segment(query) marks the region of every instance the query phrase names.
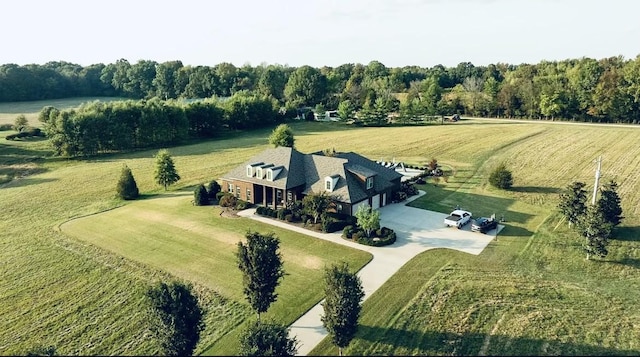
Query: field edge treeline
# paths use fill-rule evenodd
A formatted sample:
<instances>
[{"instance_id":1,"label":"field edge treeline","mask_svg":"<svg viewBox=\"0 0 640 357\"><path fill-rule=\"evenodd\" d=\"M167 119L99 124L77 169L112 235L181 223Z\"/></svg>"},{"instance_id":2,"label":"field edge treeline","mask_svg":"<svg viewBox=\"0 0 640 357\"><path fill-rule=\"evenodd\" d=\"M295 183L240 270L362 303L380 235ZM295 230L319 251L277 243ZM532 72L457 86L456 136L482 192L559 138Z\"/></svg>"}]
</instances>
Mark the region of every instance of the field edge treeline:
<instances>
[{"instance_id":1,"label":"field edge treeline","mask_svg":"<svg viewBox=\"0 0 640 357\"><path fill-rule=\"evenodd\" d=\"M155 97L163 99L229 97L239 92L247 91L271 98L284 108L312 107L318 105L329 110L338 109L341 103L348 102L352 109L370 111L384 107L389 111L421 112L425 115L449 115L455 113L471 116L519 118L556 118L594 122L637 123L640 119L640 55L633 60L616 56L602 59L583 58L515 65L502 63L476 66L469 62L462 62L455 67L434 66L429 68L414 66L390 68L377 61L371 61L368 65L348 63L335 67L314 68L310 66L292 67L284 65L235 66L225 62L212 66L186 66L180 61L157 62L143 59L131 65L125 58L109 64L94 64L86 67L67 62L49 62L43 65L31 64L21 66L14 64L0 65L0 102L26 101L84 96L124 97L134 99L149 99Z\"/></svg>"}]
</instances>

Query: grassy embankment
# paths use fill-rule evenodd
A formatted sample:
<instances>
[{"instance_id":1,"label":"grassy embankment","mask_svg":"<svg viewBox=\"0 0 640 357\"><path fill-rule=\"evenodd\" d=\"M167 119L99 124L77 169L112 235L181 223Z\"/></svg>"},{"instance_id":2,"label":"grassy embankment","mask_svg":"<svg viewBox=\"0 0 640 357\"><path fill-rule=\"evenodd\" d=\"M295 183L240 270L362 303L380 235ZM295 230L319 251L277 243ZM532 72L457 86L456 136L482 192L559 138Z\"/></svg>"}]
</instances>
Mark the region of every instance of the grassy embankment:
<instances>
[{"instance_id":1,"label":"grassy embankment","mask_svg":"<svg viewBox=\"0 0 640 357\"><path fill-rule=\"evenodd\" d=\"M447 181L422 187L429 193L416 205L444 212L458 204L478 214L504 213L508 227L479 257L445 250L427 251L409 263L365 303L359 335L346 352L355 354L638 354L640 317L634 308L638 295L637 217L639 152L636 146L640 132L629 129L467 122L452 125L404 128L343 128L327 123L295 124L296 146L303 152L332 148L357 151L371 158L424 164L433 157L455 173ZM191 207L189 194L178 190L216 177L264 148L268 129L235 137L171 149L183 179L168 199L148 198L92 217L116 232L131 230L136 244L80 224L81 240L67 236L53 229L69 219L124 204L111 198L122 162L130 166L143 193L161 193L152 182L153 150L81 161L50 159L43 142L7 142L0 137L0 165L33 163L35 174L0 185L0 208L6 218L0 223L2 267L1 293L3 321L0 348L5 353L20 353L34 345L56 345L60 354L152 354L156 346L149 337L143 312L142 291L150 282L172 274L197 283L211 312L199 351L217 354L232 351L238 324L252 315L237 291L229 248L243 232L241 220L216 218L209 208ZM586 262L579 249L580 241L552 212L559 189L578 179L591 183L594 157L603 154L605 179L614 178L620 183L626 220L606 260ZM316 251L282 235L285 266L305 276L286 276L282 284L281 301L294 301L296 284L312 278ZM507 159L516 179L514 190L505 193L488 187L484 182L493 164ZM274 318L291 321L301 308L274 307ZM316 353L336 353L326 340L316 349ZM286 263L292 254L305 254L309 260ZM162 220L164 229L153 229L153 222ZM165 221L166 215L183 219ZM165 228L181 237L164 234ZM210 254L223 260L207 259ZM182 233L193 239L182 240ZM164 245L152 245L162 239Z\"/></svg>"}]
</instances>

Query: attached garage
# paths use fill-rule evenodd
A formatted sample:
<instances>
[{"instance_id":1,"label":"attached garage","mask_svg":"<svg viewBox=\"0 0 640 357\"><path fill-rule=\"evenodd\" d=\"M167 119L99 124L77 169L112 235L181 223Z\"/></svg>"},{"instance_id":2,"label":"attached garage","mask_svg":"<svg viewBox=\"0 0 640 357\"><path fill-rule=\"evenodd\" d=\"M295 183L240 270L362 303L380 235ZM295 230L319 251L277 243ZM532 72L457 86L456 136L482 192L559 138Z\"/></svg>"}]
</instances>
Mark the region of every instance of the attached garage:
<instances>
[{"instance_id":1,"label":"attached garage","mask_svg":"<svg viewBox=\"0 0 640 357\"><path fill-rule=\"evenodd\" d=\"M364 200L352 205L352 211L351 215L355 215L360 206L364 206L367 205L368 207L368 199L366 199Z\"/></svg>"},{"instance_id":2,"label":"attached garage","mask_svg":"<svg viewBox=\"0 0 640 357\"><path fill-rule=\"evenodd\" d=\"M371 200L373 200L370 202L372 202L371 206L373 209L377 209L380 208L381 204L381 196L382 195L378 194L374 196L373 196Z\"/></svg>"}]
</instances>

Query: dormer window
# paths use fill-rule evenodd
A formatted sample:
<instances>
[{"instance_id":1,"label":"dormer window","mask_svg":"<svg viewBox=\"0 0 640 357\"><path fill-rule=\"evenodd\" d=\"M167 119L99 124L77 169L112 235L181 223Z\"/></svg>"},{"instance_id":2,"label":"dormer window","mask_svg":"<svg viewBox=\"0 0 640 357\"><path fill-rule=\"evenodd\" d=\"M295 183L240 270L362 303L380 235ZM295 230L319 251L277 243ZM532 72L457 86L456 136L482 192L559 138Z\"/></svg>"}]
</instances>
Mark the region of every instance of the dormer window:
<instances>
[{"instance_id":1,"label":"dormer window","mask_svg":"<svg viewBox=\"0 0 640 357\"><path fill-rule=\"evenodd\" d=\"M277 166L275 167L271 167L266 170L266 179L270 181L271 181L275 180L283 168L283 166Z\"/></svg>"},{"instance_id":2,"label":"dormer window","mask_svg":"<svg viewBox=\"0 0 640 357\"><path fill-rule=\"evenodd\" d=\"M331 175L333 176L329 176L325 177L325 190L329 192L332 192L336 187L340 176L338 175Z\"/></svg>"},{"instance_id":3,"label":"dormer window","mask_svg":"<svg viewBox=\"0 0 640 357\"><path fill-rule=\"evenodd\" d=\"M273 164L264 164L260 163L259 166L256 167L256 177L259 179L263 179L265 176L267 169L273 167Z\"/></svg>"},{"instance_id":4,"label":"dormer window","mask_svg":"<svg viewBox=\"0 0 640 357\"><path fill-rule=\"evenodd\" d=\"M254 163L246 166L246 173L247 177L252 177L257 174L257 168L265 163L261 162L257 162L259 163Z\"/></svg>"},{"instance_id":5,"label":"dormer window","mask_svg":"<svg viewBox=\"0 0 640 357\"><path fill-rule=\"evenodd\" d=\"M372 175L371 177L367 177L366 180L366 189L372 189L374 185L373 184L373 179L374 179Z\"/></svg>"}]
</instances>

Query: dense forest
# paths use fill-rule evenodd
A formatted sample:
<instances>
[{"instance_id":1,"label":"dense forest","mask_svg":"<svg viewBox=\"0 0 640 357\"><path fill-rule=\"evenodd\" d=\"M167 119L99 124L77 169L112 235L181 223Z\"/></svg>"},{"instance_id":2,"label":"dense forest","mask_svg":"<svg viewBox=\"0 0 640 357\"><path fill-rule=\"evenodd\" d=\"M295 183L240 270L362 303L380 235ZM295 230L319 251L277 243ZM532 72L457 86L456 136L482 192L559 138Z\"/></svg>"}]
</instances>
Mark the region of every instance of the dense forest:
<instances>
[{"instance_id":1,"label":"dense forest","mask_svg":"<svg viewBox=\"0 0 640 357\"><path fill-rule=\"evenodd\" d=\"M119 96L134 99L151 99L229 97L238 92L249 92L253 95L270 98L281 108L293 108L319 105L327 109L337 109L342 101L344 108L365 113L396 112L403 118L418 115L437 115L457 113L474 116L547 119L556 118L584 121L627 123L637 123L640 118L640 56L633 60L616 57L597 60L589 58L515 65L498 63L485 66L476 66L467 62L448 69L441 65L428 68L410 66L399 68L389 68L375 60L366 65L349 63L338 66L317 68L306 66L296 68L278 65L243 66L237 67L229 63L221 63L214 66L185 66L179 61L159 63L145 59L133 64L124 59L111 64L96 64L85 67L67 62L50 62L43 65L32 64L23 66L8 64L0 66L0 101L5 102L49 99L82 96Z\"/></svg>"}]
</instances>

